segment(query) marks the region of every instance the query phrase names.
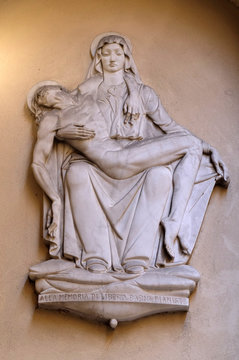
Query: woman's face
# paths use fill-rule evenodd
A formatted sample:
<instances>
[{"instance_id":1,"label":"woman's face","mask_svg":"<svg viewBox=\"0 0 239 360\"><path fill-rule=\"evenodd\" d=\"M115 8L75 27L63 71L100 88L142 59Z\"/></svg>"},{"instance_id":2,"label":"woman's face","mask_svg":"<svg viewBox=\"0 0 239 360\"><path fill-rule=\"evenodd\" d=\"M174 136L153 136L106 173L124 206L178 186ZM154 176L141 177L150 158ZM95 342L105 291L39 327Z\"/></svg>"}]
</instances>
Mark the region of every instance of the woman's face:
<instances>
[{"instance_id":1,"label":"woman's face","mask_svg":"<svg viewBox=\"0 0 239 360\"><path fill-rule=\"evenodd\" d=\"M121 70L124 69L125 59L125 57L123 49L120 45L116 43L111 43L113 44L107 44L102 47L101 52L101 61L103 69L103 71L112 72L116 72Z\"/></svg>"}]
</instances>

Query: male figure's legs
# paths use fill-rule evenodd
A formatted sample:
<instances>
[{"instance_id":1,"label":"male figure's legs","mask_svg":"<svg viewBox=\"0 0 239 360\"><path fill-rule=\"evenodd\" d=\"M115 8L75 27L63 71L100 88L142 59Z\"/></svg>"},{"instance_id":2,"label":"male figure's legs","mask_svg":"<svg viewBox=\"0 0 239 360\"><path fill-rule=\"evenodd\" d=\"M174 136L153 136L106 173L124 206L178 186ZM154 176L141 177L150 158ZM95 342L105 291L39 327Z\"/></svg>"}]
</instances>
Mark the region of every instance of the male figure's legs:
<instances>
[{"instance_id":1,"label":"male figure's legs","mask_svg":"<svg viewBox=\"0 0 239 360\"><path fill-rule=\"evenodd\" d=\"M170 164L175 161L180 160L174 172L173 179L173 184L174 188L170 213L168 217L161 220L165 231L165 237L164 241L166 249L169 255L174 259L173 243L177 236L186 207L191 194L192 190L200 164L203 152L201 140L191 135L185 135L175 134L173 135L166 135L159 138L155 138L148 140L138 142L128 146L122 150L108 152L105 157L106 164L109 158L111 165L109 175L118 179L126 178L134 175L148 168ZM188 253L189 251L186 243L181 238L181 245L184 252ZM111 157L115 158L113 163Z\"/></svg>"}]
</instances>

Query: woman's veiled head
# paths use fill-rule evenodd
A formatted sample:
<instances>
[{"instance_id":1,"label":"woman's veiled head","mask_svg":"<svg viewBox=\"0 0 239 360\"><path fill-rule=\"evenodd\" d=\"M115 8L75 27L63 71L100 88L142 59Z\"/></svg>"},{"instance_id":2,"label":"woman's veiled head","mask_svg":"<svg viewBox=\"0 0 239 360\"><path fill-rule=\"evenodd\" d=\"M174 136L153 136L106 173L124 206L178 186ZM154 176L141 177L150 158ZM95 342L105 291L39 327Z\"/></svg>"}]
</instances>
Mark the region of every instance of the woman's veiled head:
<instances>
[{"instance_id":1,"label":"woman's veiled head","mask_svg":"<svg viewBox=\"0 0 239 360\"><path fill-rule=\"evenodd\" d=\"M125 66L125 56L123 48L120 44L116 43L108 43L110 44L105 44L98 50L97 51L100 59L103 72L110 72L110 73L124 70Z\"/></svg>"},{"instance_id":2,"label":"woman's veiled head","mask_svg":"<svg viewBox=\"0 0 239 360\"><path fill-rule=\"evenodd\" d=\"M109 35L101 38L96 47L94 52L95 52L91 65L88 72L87 78L91 77L98 74L103 74L104 70L102 66L102 56L104 53L104 49L106 49L107 45L112 44L118 44L114 47L116 51L118 50L118 54L123 53L124 57L124 71L132 75L136 80L136 81L141 82L136 66L133 59L131 51L127 43L123 37L119 35ZM114 67L112 63L112 70Z\"/></svg>"}]
</instances>

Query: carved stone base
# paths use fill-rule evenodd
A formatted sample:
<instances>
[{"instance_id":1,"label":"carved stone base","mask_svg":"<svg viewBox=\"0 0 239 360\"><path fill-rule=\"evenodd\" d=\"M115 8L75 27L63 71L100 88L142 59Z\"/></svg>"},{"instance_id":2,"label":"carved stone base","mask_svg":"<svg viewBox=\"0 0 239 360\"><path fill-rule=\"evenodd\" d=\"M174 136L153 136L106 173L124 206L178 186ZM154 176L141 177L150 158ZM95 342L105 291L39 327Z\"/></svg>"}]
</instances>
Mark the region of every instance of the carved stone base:
<instances>
[{"instance_id":1,"label":"carved stone base","mask_svg":"<svg viewBox=\"0 0 239 360\"><path fill-rule=\"evenodd\" d=\"M158 295L142 292L140 295L139 293L131 294L124 293L124 294L105 292L98 292L89 294L81 293L65 293L57 294L39 295L38 300L39 307L45 309L64 310L88 319L107 322L113 319L117 321L128 321L137 319L146 316L158 313L177 311L187 311L189 308L189 301L187 297L180 296Z\"/></svg>"},{"instance_id":2,"label":"carved stone base","mask_svg":"<svg viewBox=\"0 0 239 360\"><path fill-rule=\"evenodd\" d=\"M38 293L38 304L40 308L68 311L79 316L87 319L107 322L109 321L112 328L116 327L119 321L129 321L153 314L165 312L186 311L189 309L189 299L190 293L194 290L199 278L198 272L190 266L185 265L167 268L151 269L140 275L112 272L97 274L81 269L75 267L74 263L63 260L50 260L41 264L31 267L29 277L35 281L36 289Z\"/></svg>"}]
</instances>

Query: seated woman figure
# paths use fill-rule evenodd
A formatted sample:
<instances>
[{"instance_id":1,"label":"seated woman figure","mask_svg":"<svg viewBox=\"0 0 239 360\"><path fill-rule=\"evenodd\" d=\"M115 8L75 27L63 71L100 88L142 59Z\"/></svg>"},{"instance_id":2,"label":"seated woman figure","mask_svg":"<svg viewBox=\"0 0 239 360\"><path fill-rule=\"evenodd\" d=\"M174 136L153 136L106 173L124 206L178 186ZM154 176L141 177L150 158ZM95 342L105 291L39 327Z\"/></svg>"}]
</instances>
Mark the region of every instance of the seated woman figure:
<instances>
[{"instance_id":1,"label":"seated woman figure","mask_svg":"<svg viewBox=\"0 0 239 360\"><path fill-rule=\"evenodd\" d=\"M124 72L127 57L124 49L125 45L124 39L112 37L101 41L98 45L97 53L102 67L103 77L97 75L91 78L80 87L80 92L71 94L57 86L42 88L35 94L35 104L50 109L41 119L38 134L38 139L34 150L33 167L35 177L45 192L53 202L53 220L49 230L52 238L59 221L59 197L51 183L50 175L45 166L53 145L55 136L60 136L75 149L83 154L88 160L88 167L97 166L106 176L114 181L121 181L133 178L143 172L152 168L172 165L177 162L173 168L173 194L169 216L160 220L165 230L164 245L170 257L174 258L173 244L178 234L184 212L192 191L203 153L211 155L211 159L218 173L226 175L226 170L215 149L192 135L186 130L175 123L164 110L159 99L152 89L137 82L134 77L127 75L127 81ZM109 252L102 249L103 235L93 241L89 239L87 232L82 232L83 224L79 225L82 212L79 205L75 203L75 199L80 196L79 186L84 186L79 179L82 175L79 165L75 164L70 166L67 176L68 188L77 229L83 249L87 249L84 261L86 268L92 271L105 271L109 266ZM140 272L147 268L148 256L142 256L144 246L141 236L137 236L133 220L131 226L122 256L121 262L127 272ZM133 123L129 124L123 114L123 106L129 90L134 102L140 103L143 112ZM184 238L180 237L182 252L189 253L187 242ZM149 119L163 132L147 131L149 127ZM94 198L91 209L95 206L96 199ZM153 238L149 247L152 251ZM69 137L69 129L73 131ZM172 181L169 177L168 182Z\"/></svg>"},{"instance_id":2,"label":"seated woman figure","mask_svg":"<svg viewBox=\"0 0 239 360\"><path fill-rule=\"evenodd\" d=\"M120 180L128 178L137 174L142 171L155 166L167 165L174 161L181 159L182 164L179 163L174 173L174 184L176 189L174 196L179 197L178 203L189 200L184 196L189 196L191 191L186 193L183 189L186 181L188 186L192 188L202 155L202 150L201 141L182 129L173 135L173 142L172 139L172 134L152 138L131 143L124 147L117 141L109 137L105 122L95 104L92 97L80 95L76 101L73 95L57 86L49 86L36 92L35 101L39 106L55 109L47 113L41 121L38 132L38 139L35 147L32 166L37 180L46 162L53 144L54 138L60 131L78 120L77 126L88 126L95 130L90 133L89 131L90 139L82 141L82 139L66 139L67 142L93 162L105 173L112 178ZM168 246L166 241L166 247L172 257L172 255ZM173 233L172 224L170 224L170 232ZM190 170L187 174L187 166L190 166ZM187 251L186 247L182 250ZM92 111L89 115L89 109ZM180 181L180 185L176 183Z\"/></svg>"}]
</instances>

